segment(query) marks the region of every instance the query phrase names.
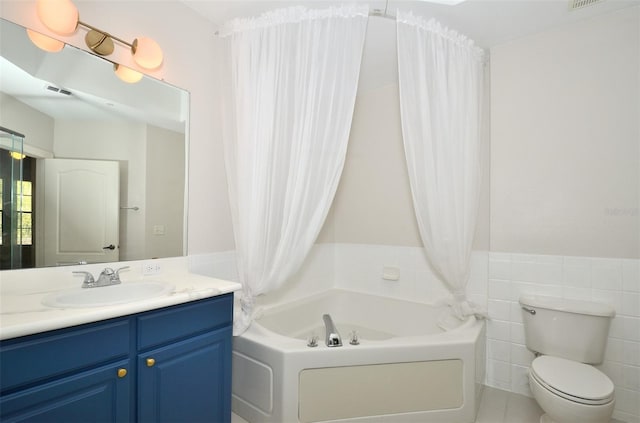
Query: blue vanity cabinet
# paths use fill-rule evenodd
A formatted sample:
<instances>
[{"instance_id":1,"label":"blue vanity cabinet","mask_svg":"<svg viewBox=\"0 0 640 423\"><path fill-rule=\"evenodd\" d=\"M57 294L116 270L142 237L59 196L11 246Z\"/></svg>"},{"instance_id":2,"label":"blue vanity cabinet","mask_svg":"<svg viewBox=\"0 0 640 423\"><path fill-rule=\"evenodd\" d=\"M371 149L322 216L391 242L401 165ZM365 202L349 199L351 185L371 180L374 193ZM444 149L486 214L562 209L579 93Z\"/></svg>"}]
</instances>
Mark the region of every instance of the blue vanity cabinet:
<instances>
[{"instance_id":1,"label":"blue vanity cabinet","mask_svg":"<svg viewBox=\"0 0 640 423\"><path fill-rule=\"evenodd\" d=\"M229 295L201 301L178 308L168 309L138 317L138 324L138 422L231 422L231 363L232 341L232 316L233 296Z\"/></svg>"},{"instance_id":2,"label":"blue vanity cabinet","mask_svg":"<svg viewBox=\"0 0 640 423\"><path fill-rule=\"evenodd\" d=\"M135 389L135 379L132 374L130 355L134 340L131 336L131 321L125 317L102 322L64 329L4 341L0 343L0 422L86 422L89 415L93 421L105 421L124 422L129 421L133 410L130 397Z\"/></svg>"},{"instance_id":3,"label":"blue vanity cabinet","mask_svg":"<svg viewBox=\"0 0 640 423\"><path fill-rule=\"evenodd\" d=\"M230 328L205 334L139 355L138 360L139 373L138 388L139 401L138 414L140 422L177 422L181 421L198 422L229 422L231 417L231 394L229 384L219 382L230 379L231 335Z\"/></svg>"},{"instance_id":4,"label":"blue vanity cabinet","mask_svg":"<svg viewBox=\"0 0 640 423\"><path fill-rule=\"evenodd\" d=\"M93 369L31 388L3 397L0 406L0 422L50 422L54 423L69 422L86 423L90 421L97 422L125 422L130 421L131 411L130 393L133 392L132 377L128 376L121 377L123 369L129 368L129 361L125 360L113 364Z\"/></svg>"},{"instance_id":5,"label":"blue vanity cabinet","mask_svg":"<svg viewBox=\"0 0 640 423\"><path fill-rule=\"evenodd\" d=\"M0 422L156 422L171 421L224 423L231 420L231 338L233 295L224 295L119 318L7 340L0 342Z\"/></svg>"}]
</instances>

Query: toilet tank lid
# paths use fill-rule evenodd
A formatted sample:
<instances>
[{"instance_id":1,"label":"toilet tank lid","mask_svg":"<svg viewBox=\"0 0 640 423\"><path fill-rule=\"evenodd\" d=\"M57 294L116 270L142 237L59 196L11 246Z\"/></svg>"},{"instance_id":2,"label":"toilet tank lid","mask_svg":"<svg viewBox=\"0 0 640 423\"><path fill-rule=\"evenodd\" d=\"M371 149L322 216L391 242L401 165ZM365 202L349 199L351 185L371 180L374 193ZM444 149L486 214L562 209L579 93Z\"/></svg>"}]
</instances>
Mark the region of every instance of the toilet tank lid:
<instances>
[{"instance_id":1,"label":"toilet tank lid","mask_svg":"<svg viewBox=\"0 0 640 423\"><path fill-rule=\"evenodd\" d=\"M526 306L582 314L607 317L615 317L615 309L610 305L597 302L569 299L533 295L522 295L519 300L520 304Z\"/></svg>"}]
</instances>

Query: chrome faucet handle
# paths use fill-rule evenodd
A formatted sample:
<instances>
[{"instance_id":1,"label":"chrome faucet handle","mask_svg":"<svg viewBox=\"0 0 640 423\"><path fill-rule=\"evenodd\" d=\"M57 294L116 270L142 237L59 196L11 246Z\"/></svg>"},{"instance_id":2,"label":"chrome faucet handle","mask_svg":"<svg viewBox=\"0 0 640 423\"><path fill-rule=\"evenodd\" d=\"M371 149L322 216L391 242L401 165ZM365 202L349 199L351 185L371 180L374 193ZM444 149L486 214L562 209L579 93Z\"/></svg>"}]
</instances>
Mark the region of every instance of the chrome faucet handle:
<instances>
[{"instance_id":1,"label":"chrome faucet handle","mask_svg":"<svg viewBox=\"0 0 640 423\"><path fill-rule=\"evenodd\" d=\"M318 346L318 341L319 337L314 333L307 339L307 346L313 348Z\"/></svg>"},{"instance_id":2,"label":"chrome faucet handle","mask_svg":"<svg viewBox=\"0 0 640 423\"><path fill-rule=\"evenodd\" d=\"M357 332L355 329L349 334L350 340L349 344L350 343L352 345L358 345L360 344Z\"/></svg>"},{"instance_id":3,"label":"chrome faucet handle","mask_svg":"<svg viewBox=\"0 0 640 423\"><path fill-rule=\"evenodd\" d=\"M117 279L119 279L119 275L120 271L125 270L130 268L130 266L123 266L125 267L118 268L115 273Z\"/></svg>"},{"instance_id":4,"label":"chrome faucet handle","mask_svg":"<svg viewBox=\"0 0 640 423\"><path fill-rule=\"evenodd\" d=\"M119 268L111 275L111 279L112 283L116 284L121 283L120 276L120 271L124 270L129 269L130 266L126 266Z\"/></svg>"},{"instance_id":5,"label":"chrome faucet handle","mask_svg":"<svg viewBox=\"0 0 640 423\"><path fill-rule=\"evenodd\" d=\"M95 280L93 276L90 272L84 271L72 271L72 274L79 274L84 276L82 287L83 288L89 288L95 286Z\"/></svg>"}]
</instances>

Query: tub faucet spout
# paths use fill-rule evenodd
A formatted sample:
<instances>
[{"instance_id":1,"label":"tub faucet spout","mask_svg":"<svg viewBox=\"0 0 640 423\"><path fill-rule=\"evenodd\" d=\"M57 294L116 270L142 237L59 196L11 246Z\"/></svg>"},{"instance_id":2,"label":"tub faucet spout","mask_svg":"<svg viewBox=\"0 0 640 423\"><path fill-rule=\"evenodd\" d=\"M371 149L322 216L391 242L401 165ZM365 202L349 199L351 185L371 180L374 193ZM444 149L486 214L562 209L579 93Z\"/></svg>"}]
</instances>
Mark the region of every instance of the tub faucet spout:
<instances>
[{"instance_id":1,"label":"tub faucet spout","mask_svg":"<svg viewBox=\"0 0 640 423\"><path fill-rule=\"evenodd\" d=\"M342 346L342 342L340 334L335 326L331 317L329 314L324 314L323 318L325 326L326 338L326 345L329 347L337 347Z\"/></svg>"}]
</instances>

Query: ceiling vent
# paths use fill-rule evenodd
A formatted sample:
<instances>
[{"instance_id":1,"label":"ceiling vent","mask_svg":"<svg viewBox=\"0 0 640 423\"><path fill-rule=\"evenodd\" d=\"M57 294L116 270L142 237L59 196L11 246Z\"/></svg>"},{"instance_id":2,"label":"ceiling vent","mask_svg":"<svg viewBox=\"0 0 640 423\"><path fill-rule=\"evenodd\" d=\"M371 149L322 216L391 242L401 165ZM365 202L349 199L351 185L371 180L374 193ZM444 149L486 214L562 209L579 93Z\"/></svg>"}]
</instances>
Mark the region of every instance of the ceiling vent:
<instances>
[{"instance_id":1,"label":"ceiling vent","mask_svg":"<svg viewBox=\"0 0 640 423\"><path fill-rule=\"evenodd\" d=\"M65 89L57 87L50 85L46 85L45 88L46 90L65 95L69 96L73 94L69 91Z\"/></svg>"},{"instance_id":2,"label":"ceiling vent","mask_svg":"<svg viewBox=\"0 0 640 423\"><path fill-rule=\"evenodd\" d=\"M569 3L569 10L576 10L599 3L605 1L603 0L570 0Z\"/></svg>"}]
</instances>

